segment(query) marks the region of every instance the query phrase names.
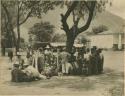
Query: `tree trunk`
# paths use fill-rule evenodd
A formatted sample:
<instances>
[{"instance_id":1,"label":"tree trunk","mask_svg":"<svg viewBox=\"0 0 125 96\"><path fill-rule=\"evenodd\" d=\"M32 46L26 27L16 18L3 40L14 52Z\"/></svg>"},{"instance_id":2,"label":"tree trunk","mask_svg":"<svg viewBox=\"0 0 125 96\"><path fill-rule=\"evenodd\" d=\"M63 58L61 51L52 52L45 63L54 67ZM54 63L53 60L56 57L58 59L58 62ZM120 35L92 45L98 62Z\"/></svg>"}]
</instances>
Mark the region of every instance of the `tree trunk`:
<instances>
[{"instance_id":1,"label":"tree trunk","mask_svg":"<svg viewBox=\"0 0 125 96\"><path fill-rule=\"evenodd\" d=\"M20 16L19 15L19 5L18 3L17 10L17 36L18 34L17 43L16 52L19 51L20 45L20 27L19 20Z\"/></svg>"},{"instance_id":2,"label":"tree trunk","mask_svg":"<svg viewBox=\"0 0 125 96\"><path fill-rule=\"evenodd\" d=\"M7 21L9 21L5 23L7 23L6 28L6 30L7 28L10 33L11 34L12 34L13 41L12 39L13 43L13 45L16 47L17 44L15 34L13 29L12 20L11 22L12 17L11 17L9 12L6 6L2 3L3 4L1 4L6 14L5 17L5 19L7 15Z\"/></svg>"},{"instance_id":3,"label":"tree trunk","mask_svg":"<svg viewBox=\"0 0 125 96\"><path fill-rule=\"evenodd\" d=\"M73 36L72 32L68 32L70 33L68 34L67 35L66 47L66 51L69 53L71 53L73 49L74 42L75 38Z\"/></svg>"}]
</instances>

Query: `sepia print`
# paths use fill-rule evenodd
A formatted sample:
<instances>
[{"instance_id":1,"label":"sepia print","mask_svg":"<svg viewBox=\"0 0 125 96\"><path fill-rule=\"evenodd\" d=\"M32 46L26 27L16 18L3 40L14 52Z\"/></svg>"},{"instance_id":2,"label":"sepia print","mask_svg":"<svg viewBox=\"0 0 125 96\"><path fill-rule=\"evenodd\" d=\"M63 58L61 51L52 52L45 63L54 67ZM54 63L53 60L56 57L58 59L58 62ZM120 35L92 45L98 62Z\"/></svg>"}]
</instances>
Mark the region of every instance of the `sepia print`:
<instances>
[{"instance_id":1,"label":"sepia print","mask_svg":"<svg viewBox=\"0 0 125 96\"><path fill-rule=\"evenodd\" d=\"M124 96L124 63L125 41L125 0L0 0L0 10L1 14L0 17L1 23L0 30L1 28L0 39L0 96L7 95L35 95L50 95L85 96Z\"/></svg>"}]
</instances>

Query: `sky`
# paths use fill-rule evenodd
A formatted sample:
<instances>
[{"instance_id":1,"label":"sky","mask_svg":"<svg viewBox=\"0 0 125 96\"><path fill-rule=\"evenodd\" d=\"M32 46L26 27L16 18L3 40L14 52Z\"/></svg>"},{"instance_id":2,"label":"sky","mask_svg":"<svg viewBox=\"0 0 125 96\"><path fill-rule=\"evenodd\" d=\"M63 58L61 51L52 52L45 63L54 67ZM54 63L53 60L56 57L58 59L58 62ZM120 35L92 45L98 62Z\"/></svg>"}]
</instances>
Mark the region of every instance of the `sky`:
<instances>
[{"instance_id":1,"label":"sky","mask_svg":"<svg viewBox=\"0 0 125 96\"><path fill-rule=\"evenodd\" d=\"M64 31L59 28L61 28L61 24L60 20L61 20L60 14L65 12L65 10L63 9L58 8L52 11L49 11L46 16L45 14L42 18L42 19L33 18L29 18L26 23L21 26L21 37L27 38L25 40L27 41L28 40L27 35L28 37L28 32L29 28L31 28L34 24L39 22L42 21L48 21L55 26L56 26L55 28L55 32L62 33L64 33ZM120 16L120 17L125 19L125 0L112 0L113 2L112 1L112 6L107 5L106 10L118 16ZM70 17L68 21L70 24L72 21L72 20Z\"/></svg>"},{"instance_id":2,"label":"sky","mask_svg":"<svg viewBox=\"0 0 125 96\"><path fill-rule=\"evenodd\" d=\"M112 12L112 13L121 17L125 19L125 0L113 0L112 5L112 6L107 8L108 11Z\"/></svg>"}]
</instances>

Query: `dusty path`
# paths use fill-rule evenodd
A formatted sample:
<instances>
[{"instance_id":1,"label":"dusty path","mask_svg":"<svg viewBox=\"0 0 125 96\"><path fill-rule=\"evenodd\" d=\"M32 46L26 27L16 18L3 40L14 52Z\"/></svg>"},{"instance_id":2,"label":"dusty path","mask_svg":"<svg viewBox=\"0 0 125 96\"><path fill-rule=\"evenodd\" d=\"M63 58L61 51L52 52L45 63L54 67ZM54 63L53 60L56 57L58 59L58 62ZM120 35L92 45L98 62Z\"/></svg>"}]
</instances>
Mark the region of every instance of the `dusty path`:
<instances>
[{"instance_id":1,"label":"dusty path","mask_svg":"<svg viewBox=\"0 0 125 96\"><path fill-rule=\"evenodd\" d=\"M82 76L69 76L57 77L53 77L49 80L44 80L32 82L25 83L27 82L21 83L14 83L10 82L10 70L8 70L7 58L2 58L2 60L0 60L0 94L3 95L32 95L70 95L74 96L72 95L78 96L76 95L89 96L122 96L123 92L123 66L124 68L123 61L123 52L114 52L108 51L110 52L104 52L105 58L105 64L104 68L105 70L104 74L93 76L88 77Z\"/></svg>"}]
</instances>

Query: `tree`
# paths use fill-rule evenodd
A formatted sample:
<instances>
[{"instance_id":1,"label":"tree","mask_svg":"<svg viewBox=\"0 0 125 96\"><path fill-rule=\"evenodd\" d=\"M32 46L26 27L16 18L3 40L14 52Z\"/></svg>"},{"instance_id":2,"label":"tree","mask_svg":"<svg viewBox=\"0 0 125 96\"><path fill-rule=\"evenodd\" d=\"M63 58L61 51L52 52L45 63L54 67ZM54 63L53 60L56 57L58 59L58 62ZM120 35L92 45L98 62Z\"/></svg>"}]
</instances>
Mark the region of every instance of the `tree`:
<instances>
[{"instance_id":1,"label":"tree","mask_svg":"<svg viewBox=\"0 0 125 96\"><path fill-rule=\"evenodd\" d=\"M52 39L52 42L66 42L66 35L64 34L60 34L56 33L56 35L55 33Z\"/></svg>"},{"instance_id":2,"label":"tree","mask_svg":"<svg viewBox=\"0 0 125 96\"><path fill-rule=\"evenodd\" d=\"M94 16L95 16L96 12L101 12L105 7L105 3L106 5L107 1L99 0L101 1L97 0L97 1L92 0L94 1L89 1L83 0L85 1L72 1L66 2L67 8L67 10L65 14L61 14L62 29L64 30L67 36L66 48L69 53L73 50L72 49L74 42L75 38L81 33L86 31L89 27ZM70 15L72 15L73 19L71 20L73 20L73 24L71 28L69 28L69 26L67 22L67 20ZM85 25L84 25L81 27L79 27L79 23L81 19L82 20L86 22Z\"/></svg>"},{"instance_id":3,"label":"tree","mask_svg":"<svg viewBox=\"0 0 125 96\"><path fill-rule=\"evenodd\" d=\"M13 35L14 35L14 33L13 28L14 30L13 21L15 26L16 24L17 30L17 35L18 33L17 40L15 38L16 36L13 36L14 39L14 42L17 44L15 44L17 52L19 50L20 44L20 26L25 23L28 19L29 17L34 16L40 16L41 10L40 10L38 5L40 1L21 1L17 0L9 1L2 0L1 4L3 8L5 11L5 13L7 17L8 21L8 25L11 30L13 33ZM12 11L9 10L12 9L13 7L13 9L15 13L16 14L11 14ZM14 20L13 18L15 18L15 22Z\"/></svg>"},{"instance_id":4,"label":"tree","mask_svg":"<svg viewBox=\"0 0 125 96\"><path fill-rule=\"evenodd\" d=\"M52 39L52 38L54 31L54 26L52 25L48 22L42 22L38 23L34 24L34 25L31 29L30 27L29 34L31 34L35 36L34 41L47 42L51 41ZM30 37L30 39L31 39L31 38Z\"/></svg>"},{"instance_id":5,"label":"tree","mask_svg":"<svg viewBox=\"0 0 125 96\"><path fill-rule=\"evenodd\" d=\"M75 38L81 33L86 31L89 27L93 18L96 14L96 12L100 12L104 10L102 9L105 9L105 6L108 1L103 0L99 0L95 1L97 0L90 1L85 0L83 1L43 1L42 6L43 12L45 13L49 11L47 10L53 10L55 7L60 5L62 9L65 5L67 6L67 10L65 14L61 14L62 29L65 31L67 38L66 45L66 49L68 53L72 52L72 48L74 43ZM67 22L68 16L69 18L72 14L73 20L72 18L73 24L70 28ZM79 23L81 20L82 20L87 23L81 27L79 25L81 24Z\"/></svg>"},{"instance_id":6,"label":"tree","mask_svg":"<svg viewBox=\"0 0 125 96\"><path fill-rule=\"evenodd\" d=\"M17 49L19 48L20 42L20 25L24 23L28 20L29 17L34 16L41 17L42 13L46 13L50 10L55 10L53 9L57 6L61 6L62 9L64 5L67 6L67 9L65 14L61 14L62 29L65 31L67 38L66 44L67 52L71 53L69 52L73 51L70 49L72 49L75 38L81 33L86 31L89 27L94 16L96 12L100 12L101 11L105 8L105 4L108 2L104 0L95 0L91 1L87 0L81 1L53 1L55 0L43 1L39 0L33 1L22 1L14 0L13 2L11 1L2 1L3 3L1 4L5 3L5 5L8 4L7 2L9 2L9 4L8 6L16 6L15 8L17 11L17 28L18 36L17 45ZM73 17L72 22L73 20L73 24L70 28L67 22L67 20L69 16L71 16ZM85 24L81 28L79 25L81 24L79 23L81 20L83 20ZM24 20L22 20L19 18L23 15L24 16Z\"/></svg>"},{"instance_id":7,"label":"tree","mask_svg":"<svg viewBox=\"0 0 125 96\"><path fill-rule=\"evenodd\" d=\"M3 37L8 41L5 42L9 42L10 46L9 45L10 48L16 45L16 41L15 43L16 39L15 34L13 28L15 26L14 19L14 17L13 19L11 15L13 15L11 14L15 15L15 13L12 8L13 8L15 7L9 8L9 11L7 7L5 6L7 5L2 2L1 3L2 7L0 8L2 8L1 13L1 29L2 33L1 31ZM5 45L7 45L6 43Z\"/></svg>"},{"instance_id":8,"label":"tree","mask_svg":"<svg viewBox=\"0 0 125 96\"><path fill-rule=\"evenodd\" d=\"M15 46L16 46L16 39L15 34L13 29L15 25L15 23L11 21L14 21L14 18L11 17L12 14L15 15L15 12L13 11L14 7L10 8L7 8L5 4L4 5L2 1L1 3L2 7L1 8L1 33L2 37L1 42L2 52L3 54L1 55L5 55L5 48L8 47L6 48L11 48Z\"/></svg>"}]
</instances>

